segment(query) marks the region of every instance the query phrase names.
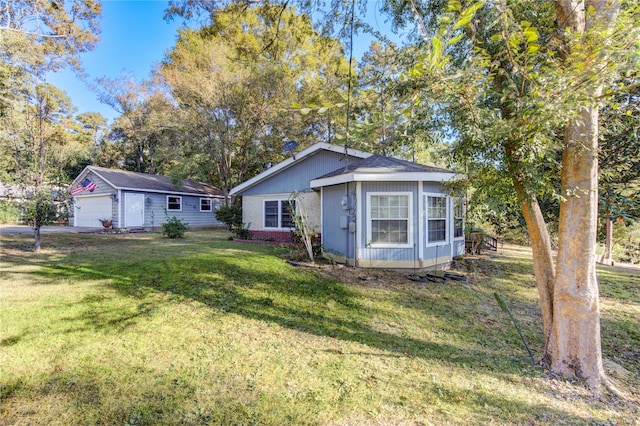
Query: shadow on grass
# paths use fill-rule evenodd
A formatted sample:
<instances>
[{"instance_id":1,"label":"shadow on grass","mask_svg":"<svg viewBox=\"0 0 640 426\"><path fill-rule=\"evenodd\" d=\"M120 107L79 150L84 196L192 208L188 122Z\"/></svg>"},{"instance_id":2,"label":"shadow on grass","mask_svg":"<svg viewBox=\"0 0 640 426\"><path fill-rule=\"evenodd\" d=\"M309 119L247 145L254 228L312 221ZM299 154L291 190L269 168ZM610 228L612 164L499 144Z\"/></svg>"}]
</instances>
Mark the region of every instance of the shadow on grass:
<instances>
[{"instance_id":1,"label":"shadow on grass","mask_svg":"<svg viewBox=\"0 0 640 426\"><path fill-rule=\"evenodd\" d=\"M60 279L101 281L121 294L141 301L135 308L120 310L105 307L105 298L94 296L79 301L88 308L76 318L66 319L83 321L97 330L115 331L135 323L151 313L162 300L152 297L157 294L169 295L166 300L195 300L220 313L230 313L250 319L274 323L290 329L365 345L374 353L392 357L418 357L498 375L505 373L505 360L509 355L488 345L486 350L463 349L451 344L430 342L404 335L377 330L369 325L372 317L382 314L362 304L363 295L354 289L314 272L297 270L274 258L269 250L248 247L225 255L226 244L217 246L219 250L203 248L204 253L192 247L187 250L190 254L177 256L164 253L154 259L124 251L102 262L99 257L69 256L65 261L53 263L38 262L39 271L30 273L52 282ZM482 390L472 391L432 383L429 393L430 402L448 404L463 403L486 411L486 419L502 410L510 410L523 419L554 417L579 424L586 420L563 411L515 399L504 398ZM185 388L170 395L149 395L120 408L120 414L112 414L120 423L132 420L143 424L170 417L174 407L186 404L194 390ZM275 423L264 413L253 411L250 405L231 400L221 402L216 408L206 407L199 413L191 413L196 417L225 423L237 422ZM54 393L64 387L81 404L100 404L100 395L89 388L91 397L83 402L84 389L70 378L55 375L48 378L42 388ZM521 373L520 367L528 365L525 357L518 361L508 360L513 370ZM455 316L465 318L464 301L451 300L460 310ZM398 296L407 304L411 299L411 291L407 290ZM429 303L413 300L422 310L429 311ZM186 242L171 247L189 247ZM276 395L261 395L261 398L276 398ZM225 417L237 411L232 419ZM456 333L452 327L446 333ZM446 315L438 311L435 315Z\"/></svg>"},{"instance_id":2,"label":"shadow on grass","mask_svg":"<svg viewBox=\"0 0 640 426\"><path fill-rule=\"evenodd\" d=\"M96 329L108 330L127 326L142 318L154 309L153 302L148 296L158 292L168 295L171 301L192 300L202 303L216 311L240 315L246 318L268 322L310 334L363 344L371 348L410 357L418 357L498 373L520 373L529 366L526 356L513 356L514 348L518 348L518 341L506 348L504 344L493 344L495 337L486 335L486 331L473 325L471 307L452 299L450 312L442 312L442 300L431 311L428 301L413 298L410 305L440 318L447 315L453 317L443 332L466 339L469 327L484 335L473 337L479 341L475 349L463 348L447 343L426 341L402 334L378 330L370 326L371 320L379 314L386 318L391 314L364 307L359 300L363 296L351 288L313 271L305 271L290 267L281 260L255 253L253 260L236 256L206 255L193 255L182 257L73 265L66 263L46 266L34 274L50 279L104 280L108 277L111 286L124 295L145 301L135 309L114 310L93 302L78 319ZM404 294L408 307L411 294Z\"/></svg>"}]
</instances>

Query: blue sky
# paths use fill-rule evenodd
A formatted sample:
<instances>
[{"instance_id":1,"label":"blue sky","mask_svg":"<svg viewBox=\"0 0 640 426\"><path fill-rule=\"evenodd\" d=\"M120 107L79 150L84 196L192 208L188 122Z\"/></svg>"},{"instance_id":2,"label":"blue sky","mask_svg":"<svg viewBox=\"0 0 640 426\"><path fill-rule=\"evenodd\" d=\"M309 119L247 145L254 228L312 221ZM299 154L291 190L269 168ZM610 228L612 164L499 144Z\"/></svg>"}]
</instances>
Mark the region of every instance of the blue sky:
<instances>
[{"instance_id":1,"label":"blue sky","mask_svg":"<svg viewBox=\"0 0 640 426\"><path fill-rule=\"evenodd\" d=\"M102 77L118 78L124 70L133 73L139 81L148 78L154 66L163 59L165 52L175 44L178 29L183 21L178 19L168 23L162 19L167 2L158 0L103 0L103 15L101 21L100 41L94 50L81 55L85 75L82 79L73 72L67 70L47 75L47 81L65 91L71 98L79 113L86 112L98 112L111 121L119 115L110 106L100 103L97 94L89 88L89 84L95 84L95 80ZM380 0L368 0L369 6L370 24L378 28L385 26L385 18L373 12ZM368 47L370 38L358 34L354 40L354 56L359 57Z\"/></svg>"},{"instance_id":2,"label":"blue sky","mask_svg":"<svg viewBox=\"0 0 640 426\"><path fill-rule=\"evenodd\" d=\"M95 83L95 79L106 76L113 79L119 77L124 69L133 73L139 81L148 78L155 64L163 59L165 51L174 45L181 21L168 23L163 18L166 1L110 1L102 1L103 7L100 41L94 50L81 55L85 74L84 81L73 72L67 70L47 76L48 82L66 91L78 109L78 113L85 112L98 112L110 120L118 115L111 107L100 103L95 92L90 91L87 83Z\"/></svg>"}]
</instances>

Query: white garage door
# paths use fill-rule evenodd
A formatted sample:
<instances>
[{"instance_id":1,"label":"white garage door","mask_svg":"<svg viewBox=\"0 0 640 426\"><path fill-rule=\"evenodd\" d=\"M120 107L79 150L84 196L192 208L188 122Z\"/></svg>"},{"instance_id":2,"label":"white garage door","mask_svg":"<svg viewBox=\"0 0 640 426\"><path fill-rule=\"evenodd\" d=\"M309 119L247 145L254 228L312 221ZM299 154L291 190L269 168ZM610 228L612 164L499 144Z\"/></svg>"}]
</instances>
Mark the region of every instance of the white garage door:
<instances>
[{"instance_id":1,"label":"white garage door","mask_svg":"<svg viewBox=\"0 0 640 426\"><path fill-rule=\"evenodd\" d=\"M76 198L75 219L75 226L82 226L97 227L102 226L98 219L112 218L112 198L107 194L106 196L80 197Z\"/></svg>"}]
</instances>

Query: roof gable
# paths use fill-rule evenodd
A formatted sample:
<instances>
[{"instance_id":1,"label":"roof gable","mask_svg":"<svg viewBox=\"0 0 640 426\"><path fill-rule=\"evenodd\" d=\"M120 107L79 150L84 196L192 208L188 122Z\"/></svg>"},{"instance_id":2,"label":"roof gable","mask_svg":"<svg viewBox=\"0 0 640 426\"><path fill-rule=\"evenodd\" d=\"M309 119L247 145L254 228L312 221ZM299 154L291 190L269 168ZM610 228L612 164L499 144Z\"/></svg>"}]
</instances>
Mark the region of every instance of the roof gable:
<instances>
[{"instance_id":1,"label":"roof gable","mask_svg":"<svg viewBox=\"0 0 640 426\"><path fill-rule=\"evenodd\" d=\"M334 153L349 155L347 156L363 159L372 155L362 151L326 143L321 142L313 145L285 160L266 170L252 178L231 189L230 195L241 195L248 190L277 176L295 166L298 166L324 150ZM308 180L303 185L308 188Z\"/></svg>"}]
</instances>

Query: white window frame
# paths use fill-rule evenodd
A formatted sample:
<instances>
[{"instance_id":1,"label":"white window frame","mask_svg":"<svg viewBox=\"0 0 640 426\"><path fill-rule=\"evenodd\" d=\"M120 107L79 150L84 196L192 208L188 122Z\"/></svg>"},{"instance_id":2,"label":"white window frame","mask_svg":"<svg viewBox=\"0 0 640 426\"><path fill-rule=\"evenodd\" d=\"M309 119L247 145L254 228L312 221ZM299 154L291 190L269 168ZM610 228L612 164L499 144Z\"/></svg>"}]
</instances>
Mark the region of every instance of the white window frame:
<instances>
[{"instance_id":1,"label":"white window frame","mask_svg":"<svg viewBox=\"0 0 640 426\"><path fill-rule=\"evenodd\" d=\"M450 222L449 213L449 201L450 197L444 194L440 193L425 193L424 196L425 220L425 247L431 247L445 245L449 243L449 226ZM445 229L445 239L443 240L431 242L429 240L429 220L442 220L445 219L444 231ZM429 217L429 198L445 198L445 217Z\"/></svg>"},{"instance_id":2,"label":"white window frame","mask_svg":"<svg viewBox=\"0 0 640 426\"><path fill-rule=\"evenodd\" d=\"M183 204L182 197L183 196L175 196L167 195L166 198L166 210L169 211L182 211ZM179 202L180 206L179 209L170 209L169 206L169 199L171 198L176 198Z\"/></svg>"},{"instance_id":3,"label":"white window frame","mask_svg":"<svg viewBox=\"0 0 640 426\"><path fill-rule=\"evenodd\" d=\"M288 199L264 199L263 202L262 216L263 224L263 229L268 230L290 230L295 229L295 224L290 227L282 227L282 210L284 203L289 204L290 200ZM277 213L278 211L277 223L277 227L267 226L266 223L266 202L277 202L278 206ZM297 205L295 208L297 209Z\"/></svg>"},{"instance_id":4,"label":"white window frame","mask_svg":"<svg viewBox=\"0 0 640 426\"><path fill-rule=\"evenodd\" d=\"M200 212L211 212L214 210L213 207L213 200L209 198L200 198ZM208 201L209 205L209 209L203 209L203 201Z\"/></svg>"},{"instance_id":5,"label":"white window frame","mask_svg":"<svg viewBox=\"0 0 640 426\"><path fill-rule=\"evenodd\" d=\"M465 199L461 197L452 197L453 225L453 230L452 235L454 240L461 240L465 238L464 230L465 224L465 212L466 208L465 203ZM455 236L456 228L456 220L462 220L462 231L461 235L457 237ZM459 218L456 214L456 203L459 202L461 207L461 215Z\"/></svg>"},{"instance_id":6,"label":"white window frame","mask_svg":"<svg viewBox=\"0 0 640 426\"><path fill-rule=\"evenodd\" d=\"M413 192L367 192L367 199L366 231L367 239L367 247L382 248L409 248L413 247ZM403 196L407 198L408 217L404 218L386 218L392 220L407 220L407 243L388 243L372 242L372 221L380 218L372 218L372 204L371 199L375 196Z\"/></svg>"}]
</instances>

